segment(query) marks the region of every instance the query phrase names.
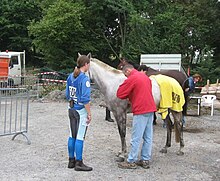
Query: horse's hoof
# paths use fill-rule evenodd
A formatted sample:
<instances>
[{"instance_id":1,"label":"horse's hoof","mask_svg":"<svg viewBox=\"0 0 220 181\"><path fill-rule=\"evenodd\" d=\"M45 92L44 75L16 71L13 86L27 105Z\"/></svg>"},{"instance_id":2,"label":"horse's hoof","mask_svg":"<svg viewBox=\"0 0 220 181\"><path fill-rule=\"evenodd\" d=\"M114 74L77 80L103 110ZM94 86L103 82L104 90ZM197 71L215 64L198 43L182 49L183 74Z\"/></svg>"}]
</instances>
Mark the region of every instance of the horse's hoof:
<instances>
[{"instance_id":1,"label":"horse's hoof","mask_svg":"<svg viewBox=\"0 0 220 181\"><path fill-rule=\"evenodd\" d=\"M104 119L109 122L113 122L115 121L111 118L107 118L109 119Z\"/></svg>"},{"instance_id":2,"label":"horse's hoof","mask_svg":"<svg viewBox=\"0 0 220 181\"><path fill-rule=\"evenodd\" d=\"M164 148L159 151L162 153L167 153L167 149Z\"/></svg>"},{"instance_id":3,"label":"horse's hoof","mask_svg":"<svg viewBox=\"0 0 220 181\"><path fill-rule=\"evenodd\" d=\"M125 158L121 157L117 157L115 161L118 162L124 162L125 160Z\"/></svg>"},{"instance_id":4,"label":"horse's hoof","mask_svg":"<svg viewBox=\"0 0 220 181\"><path fill-rule=\"evenodd\" d=\"M177 155L181 156L184 155L184 152L180 151L179 152L178 150Z\"/></svg>"}]
</instances>

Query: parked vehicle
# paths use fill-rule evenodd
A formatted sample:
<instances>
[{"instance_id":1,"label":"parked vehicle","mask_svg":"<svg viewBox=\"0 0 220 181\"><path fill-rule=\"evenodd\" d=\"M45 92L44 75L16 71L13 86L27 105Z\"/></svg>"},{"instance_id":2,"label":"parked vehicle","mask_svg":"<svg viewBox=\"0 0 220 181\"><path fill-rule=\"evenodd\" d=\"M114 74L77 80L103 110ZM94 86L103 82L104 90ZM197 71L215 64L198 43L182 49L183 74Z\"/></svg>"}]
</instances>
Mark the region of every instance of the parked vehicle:
<instances>
[{"instance_id":1,"label":"parked vehicle","mask_svg":"<svg viewBox=\"0 0 220 181\"><path fill-rule=\"evenodd\" d=\"M8 85L12 86L14 85L18 85L22 83L22 76L25 75L25 51L21 52L7 51L3 52L0 52L0 77L1 85L7 86Z\"/></svg>"}]
</instances>

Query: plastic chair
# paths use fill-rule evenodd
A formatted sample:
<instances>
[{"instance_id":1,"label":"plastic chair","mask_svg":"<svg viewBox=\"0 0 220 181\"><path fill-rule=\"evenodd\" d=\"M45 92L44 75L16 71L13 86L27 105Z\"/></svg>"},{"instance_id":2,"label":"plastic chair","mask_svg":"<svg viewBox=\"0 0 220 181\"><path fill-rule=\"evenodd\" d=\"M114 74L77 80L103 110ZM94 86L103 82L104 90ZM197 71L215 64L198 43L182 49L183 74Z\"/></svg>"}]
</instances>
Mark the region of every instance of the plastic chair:
<instances>
[{"instance_id":1,"label":"plastic chair","mask_svg":"<svg viewBox=\"0 0 220 181\"><path fill-rule=\"evenodd\" d=\"M214 101L216 98L216 96L214 95L203 95L201 101L201 106L207 107L211 107L211 116L213 116L214 110Z\"/></svg>"}]
</instances>

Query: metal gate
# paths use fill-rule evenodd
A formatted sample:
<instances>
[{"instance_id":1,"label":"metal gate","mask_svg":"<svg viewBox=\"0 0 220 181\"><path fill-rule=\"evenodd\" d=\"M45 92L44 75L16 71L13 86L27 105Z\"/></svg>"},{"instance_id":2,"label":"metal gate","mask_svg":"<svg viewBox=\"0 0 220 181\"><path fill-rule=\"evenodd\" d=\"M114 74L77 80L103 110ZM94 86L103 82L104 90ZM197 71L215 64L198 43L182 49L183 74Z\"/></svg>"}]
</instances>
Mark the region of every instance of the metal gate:
<instances>
[{"instance_id":1,"label":"metal gate","mask_svg":"<svg viewBox=\"0 0 220 181\"><path fill-rule=\"evenodd\" d=\"M17 135L22 134L27 140L27 144L31 144L27 134L28 128L28 121L29 101L29 93L27 89L25 88L1 88L0 91L0 136L13 135L12 140L14 140Z\"/></svg>"}]
</instances>

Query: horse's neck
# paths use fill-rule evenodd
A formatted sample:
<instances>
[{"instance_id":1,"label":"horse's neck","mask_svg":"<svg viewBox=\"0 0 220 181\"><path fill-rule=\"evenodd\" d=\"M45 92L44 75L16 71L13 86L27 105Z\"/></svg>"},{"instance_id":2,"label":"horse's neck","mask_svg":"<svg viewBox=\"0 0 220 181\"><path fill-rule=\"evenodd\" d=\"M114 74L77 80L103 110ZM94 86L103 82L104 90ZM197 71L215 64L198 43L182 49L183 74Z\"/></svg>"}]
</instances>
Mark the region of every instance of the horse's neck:
<instances>
[{"instance_id":1,"label":"horse's neck","mask_svg":"<svg viewBox=\"0 0 220 181\"><path fill-rule=\"evenodd\" d=\"M105 76L100 76L104 74L103 73L102 71L97 72L99 71L95 71L97 70L91 66L90 67L90 71L92 71L92 77L94 78L92 78L95 83L103 94L106 92L108 85L107 87L107 82L106 82L103 80Z\"/></svg>"},{"instance_id":2,"label":"horse's neck","mask_svg":"<svg viewBox=\"0 0 220 181\"><path fill-rule=\"evenodd\" d=\"M90 70L92 74L92 78L102 93L103 95L108 96L116 95L116 93L118 86L122 83L125 78L122 73L120 74L113 74L115 73L107 69L105 69L97 64L93 62L92 62L90 66Z\"/></svg>"},{"instance_id":3,"label":"horse's neck","mask_svg":"<svg viewBox=\"0 0 220 181\"><path fill-rule=\"evenodd\" d=\"M148 76L160 74L160 71L153 69L149 67L147 73Z\"/></svg>"}]
</instances>

